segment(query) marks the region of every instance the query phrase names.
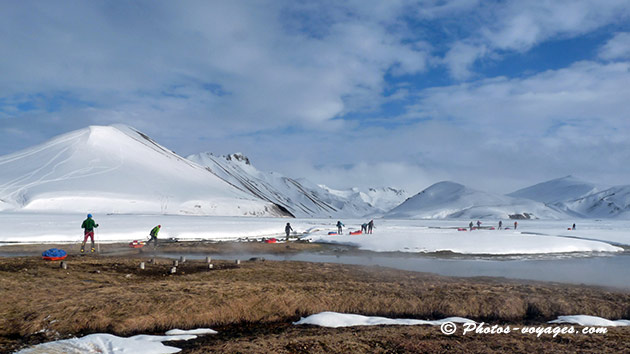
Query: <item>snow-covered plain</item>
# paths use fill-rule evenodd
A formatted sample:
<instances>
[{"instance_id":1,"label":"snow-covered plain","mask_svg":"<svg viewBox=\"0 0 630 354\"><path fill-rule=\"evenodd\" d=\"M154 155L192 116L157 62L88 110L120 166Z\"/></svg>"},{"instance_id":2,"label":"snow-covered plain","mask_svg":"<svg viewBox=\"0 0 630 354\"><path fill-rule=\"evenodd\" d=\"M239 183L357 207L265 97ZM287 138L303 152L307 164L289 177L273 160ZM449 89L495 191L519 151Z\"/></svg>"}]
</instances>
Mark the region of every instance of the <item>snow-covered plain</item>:
<instances>
[{"instance_id":1,"label":"snow-covered plain","mask_svg":"<svg viewBox=\"0 0 630 354\"><path fill-rule=\"evenodd\" d=\"M323 312L311 315L293 323L295 325L314 325L333 328L355 326L390 325L440 325L447 322L462 323L474 322L472 320L460 317L451 317L438 320L396 319L374 316L367 316L334 312Z\"/></svg>"},{"instance_id":2,"label":"snow-covered plain","mask_svg":"<svg viewBox=\"0 0 630 354\"><path fill-rule=\"evenodd\" d=\"M505 225L512 228L508 230L488 230L458 231L457 228L466 228L467 221L437 220L377 220L377 227L374 234L350 235L329 235L321 231L312 233L308 238L314 242L335 243L355 246L361 249L379 252L419 252L423 253L447 251L464 254L528 254L586 252L622 252L623 248L607 243L609 239L619 244L630 245L630 236L621 225L627 226L630 222L615 222L609 221L609 225L619 225L614 230L608 229L601 233L594 225L587 231L582 231L578 234L571 234L564 225L572 225L567 221L534 221L520 222L516 231L511 224ZM541 233L541 235L530 234L530 232ZM592 224L581 221L586 225Z\"/></svg>"},{"instance_id":3,"label":"snow-covered plain","mask_svg":"<svg viewBox=\"0 0 630 354\"><path fill-rule=\"evenodd\" d=\"M123 242L147 239L149 231L156 225L161 224L160 239L174 238L180 240L234 240L248 238L283 237L285 222L290 222L293 228L301 237L317 242L353 245L365 250L380 252L409 252L424 253L446 251L464 254L535 254L581 252L619 252L624 250L617 245L630 245L630 222L609 220L605 222L581 220L575 230L567 230L567 226L571 226L571 221L521 221L517 230L486 230L458 231L457 227L466 227L468 220L405 220L375 219L376 227L372 235L348 235L347 231L360 229L360 225L368 220L342 220L347 226L343 235L328 235L328 231L336 231L336 219L298 219L164 215L104 215L94 214L94 219L100 225L95 236L98 242ZM15 212L2 212L0 216L0 242L36 242L40 243L61 242L79 242L82 238L81 222L86 218L84 214L58 214ZM482 226L490 226L486 220Z\"/></svg>"},{"instance_id":4,"label":"snow-covered plain","mask_svg":"<svg viewBox=\"0 0 630 354\"><path fill-rule=\"evenodd\" d=\"M109 354L156 354L177 353L182 349L163 345L162 342L169 341L178 341L196 339L197 335L212 334L218 333L210 329L205 329L201 328L187 331L177 329L166 332L166 336L146 335L138 335L130 337L120 337L113 335L100 333L92 334L79 338L75 338L45 343L19 351L15 354L48 354L53 353L76 354L92 353Z\"/></svg>"}]
</instances>

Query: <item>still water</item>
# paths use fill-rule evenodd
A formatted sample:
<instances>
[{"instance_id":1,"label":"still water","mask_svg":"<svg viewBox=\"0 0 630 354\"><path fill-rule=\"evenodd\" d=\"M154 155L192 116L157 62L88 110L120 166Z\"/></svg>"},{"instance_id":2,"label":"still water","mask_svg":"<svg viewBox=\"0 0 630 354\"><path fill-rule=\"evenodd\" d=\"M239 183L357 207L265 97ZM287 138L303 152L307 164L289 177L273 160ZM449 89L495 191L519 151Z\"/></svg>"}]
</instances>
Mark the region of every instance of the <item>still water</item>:
<instances>
[{"instance_id":1,"label":"still water","mask_svg":"<svg viewBox=\"0 0 630 354\"><path fill-rule=\"evenodd\" d=\"M577 253L553 255L494 257L445 257L411 254L382 255L378 254L361 255L340 253L336 254L306 252L280 255L244 253L207 255L216 259L237 259L246 260L252 257L260 257L270 260L282 260L335 263L374 266L381 266L404 270L434 273L449 276L473 277L482 276L498 277L602 286L626 289L630 290L630 251L620 253ZM203 259L206 255L190 254L184 255L189 259ZM162 256L177 258L183 254L167 254Z\"/></svg>"}]
</instances>

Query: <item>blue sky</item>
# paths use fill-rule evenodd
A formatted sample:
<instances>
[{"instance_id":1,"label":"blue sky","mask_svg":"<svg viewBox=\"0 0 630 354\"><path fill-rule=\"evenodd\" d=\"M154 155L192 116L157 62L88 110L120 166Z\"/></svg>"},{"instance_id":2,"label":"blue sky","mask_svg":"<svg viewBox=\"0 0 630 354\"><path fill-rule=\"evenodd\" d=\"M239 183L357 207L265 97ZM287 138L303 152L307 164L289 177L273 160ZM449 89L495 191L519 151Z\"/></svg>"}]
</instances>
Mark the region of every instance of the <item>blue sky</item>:
<instances>
[{"instance_id":1,"label":"blue sky","mask_svg":"<svg viewBox=\"0 0 630 354\"><path fill-rule=\"evenodd\" d=\"M499 1L455 0L387 1L63 1L3 1L0 8L0 154L7 154L37 144L61 133L91 125L128 124L148 134L163 145L183 155L206 151L222 154L242 151L260 170L272 170L336 187L396 186L414 193L440 180L451 180L481 189L504 193L538 182L570 174L603 184L628 184L630 166L630 2L617 0Z\"/></svg>"}]
</instances>

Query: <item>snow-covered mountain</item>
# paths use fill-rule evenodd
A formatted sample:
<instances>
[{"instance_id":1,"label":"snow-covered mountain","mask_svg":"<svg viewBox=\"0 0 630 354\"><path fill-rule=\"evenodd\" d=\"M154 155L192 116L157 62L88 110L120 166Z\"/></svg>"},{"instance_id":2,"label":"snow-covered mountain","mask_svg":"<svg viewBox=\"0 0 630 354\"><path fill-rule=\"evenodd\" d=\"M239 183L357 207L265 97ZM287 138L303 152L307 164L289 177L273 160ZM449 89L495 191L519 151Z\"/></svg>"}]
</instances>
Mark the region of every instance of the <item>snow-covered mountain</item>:
<instances>
[{"instance_id":1,"label":"snow-covered mountain","mask_svg":"<svg viewBox=\"0 0 630 354\"><path fill-rule=\"evenodd\" d=\"M453 218L477 219L490 218L494 219L525 218L559 219L566 215L558 211L552 209L539 202L484 192L472 189L460 184L448 181L442 181L431 186L407 200L386 214L386 218L434 219Z\"/></svg>"},{"instance_id":2,"label":"snow-covered mountain","mask_svg":"<svg viewBox=\"0 0 630 354\"><path fill-rule=\"evenodd\" d=\"M144 134L128 126L118 125L114 126L92 126L62 135L42 144L0 158L0 209L42 210L63 212L181 214L221 215L226 216L284 216L289 215L273 204L254 197L235 188L198 165L161 146Z\"/></svg>"},{"instance_id":3,"label":"snow-covered mountain","mask_svg":"<svg viewBox=\"0 0 630 354\"><path fill-rule=\"evenodd\" d=\"M240 153L223 156L215 156L210 153L203 153L188 156L188 159L205 167L217 176L234 186L254 196L281 206L297 217L359 217L380 212L362 199L334 193L304 179L294 179L275 172L261 172L252 165L247 157Z\"/></svg>"},{"instance_id":4,"label":"snow-covered mountain","mask_svg":"<svg viewBox=\"0 0 630 354\"><path fill-rule=\"evenodd\" d=\"M322 188L332 194L351 200L361 200L369 204L383 213L388 211L399 205L408 198L408 193L401 189L397 189L389 187L371 188L364 190L355 187L350 189L340 190L333 189L324 185L318 185Z\"/></svg>"},{"instance_id":5,"label":"snow-covered mountain","mask_svg":"<svg viewBox=\"0 0 630 354\"><path fill-rule=\"evenodd\" d=\"M630 185L617 186L579 198L562 202L567 209L584 217L593 218L630 218Z\"/></svg>"},{"instance_id":6,"label":"snow-covered mountain","mask_svg":"<svg viewBox=\"0 0 630 354\"><path fill-rule=\"evenodd\" d=\"M550 207L564 212L571 216L587 218L630 218L630 186L605 187L588 182L583 181L572 176L568 176L537 184L514 192L509 196L516 196L544 202Z\"/></svg>"},{"instance_id":7,"label":"snow-covered mountain","mask_svg":"<svg viewBox=\"0 0 630 354\"><path fill-rule=\"evenodd\" d=\"M516 191L507 195L512 197L529 199L544 203L552 204L565 201L578 199L601 191L602 187L589 182L583 181L570 175L568 176L544 182L525 188Z\"/></svg>"}]
</instances>

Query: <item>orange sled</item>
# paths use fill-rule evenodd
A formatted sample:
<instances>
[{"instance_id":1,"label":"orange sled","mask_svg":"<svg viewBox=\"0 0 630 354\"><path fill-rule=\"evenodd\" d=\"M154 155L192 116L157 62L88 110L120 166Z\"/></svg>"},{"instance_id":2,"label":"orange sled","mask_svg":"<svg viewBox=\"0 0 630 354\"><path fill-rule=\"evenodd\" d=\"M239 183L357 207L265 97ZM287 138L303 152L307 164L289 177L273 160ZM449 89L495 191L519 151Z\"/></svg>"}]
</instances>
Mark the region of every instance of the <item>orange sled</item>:
<instances>
[{"instance_id":1,"label":"orange sled","mask_svg":"<svg viewBox=\"0 0 630 354\"><path fill-rule=\"evenodd\" d=\"M130 241L129 246L132 248L142 248L145 244L146 243L141 241L135 240L131 242Z\"/></svg>"}]
</instances>

